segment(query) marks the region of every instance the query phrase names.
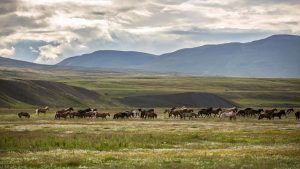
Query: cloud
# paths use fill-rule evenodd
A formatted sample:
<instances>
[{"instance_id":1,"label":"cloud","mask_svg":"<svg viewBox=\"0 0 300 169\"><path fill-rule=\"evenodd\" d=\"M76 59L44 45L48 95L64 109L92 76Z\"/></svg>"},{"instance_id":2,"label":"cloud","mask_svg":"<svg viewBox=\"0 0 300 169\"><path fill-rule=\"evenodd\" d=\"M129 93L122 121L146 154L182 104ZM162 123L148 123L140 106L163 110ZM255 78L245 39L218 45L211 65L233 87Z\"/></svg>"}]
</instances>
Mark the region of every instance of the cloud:
<instances>
[{"instance_id":1,"label":"cloud","mask_svg":"<svg viewBox=\"0 0 300 169\"><path fill-rule=\"evenodd\" d=\"M0 49L0 56L3 57L10 57L14 55L15 53L15 49L16 48L12 47L9 49Z\"/></svg>"},{"instance_id":2,"label":"cloud","mask_svg":"<svg viewBox=\"0 0 300 169\"><path fill-rule=\"evenodd\" d=\"M179 48L195 46L210 43L218 43L234 41L246 41L265 37L272 34L285 33L300 34L300 2L296 0L288 0L284 1L276 0L164 0L91 0L41 0L37 1L27 0L2 0L0 6L0 49L12 52L15 47L14 58L25 58L40 63L56 63L67 57L102 49L129 50L136 50L158 54L171 51ZM44 42L36 46L32 46L30 42ZM29 43L17 46L20 42ZM22 51L26 51L26 56L22 55ZM20 50L21 46L27 50Z\"/></svg>"},{"instance_id":3,"label":"cloud","mask_svg":"<svg viewBox=\"0 0 300 169\"><path fill-rule=\"evenodd\" d=\"M17 1L15 0L1 0L0 5L1 3L0 8L0 15L3 15L11 13L17 10Z\"/></svg>"}]
</instances>

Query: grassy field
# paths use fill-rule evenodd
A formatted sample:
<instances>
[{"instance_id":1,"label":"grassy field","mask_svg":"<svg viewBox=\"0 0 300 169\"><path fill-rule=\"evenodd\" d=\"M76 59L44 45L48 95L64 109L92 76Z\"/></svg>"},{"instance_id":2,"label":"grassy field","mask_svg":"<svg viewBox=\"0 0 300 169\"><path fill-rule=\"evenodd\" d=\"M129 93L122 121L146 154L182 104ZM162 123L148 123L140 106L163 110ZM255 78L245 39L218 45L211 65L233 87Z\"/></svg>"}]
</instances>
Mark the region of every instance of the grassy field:
<instances>
[{"instance_id":1,"label":"grassy field","mask_svg":"<svg viewBox=\"0 0 300 169\"><path fill-rule=\"evenodd\" d=\"M71 85L88 88L88 89L96 91L103 94L112 100L126 96L135 95L157 94L168 93L193 92L207 92L216 94L234 102L244 107L250 106L259 107L270 107L274 106L279 107L300 107L300 79L267 79L245 78L212 77L192 77L170 76L113 76L111 77L107 77L85 80L79 79L67 80L63 80L63 82Z\"/></svg>"},{"instance_id":2,"label":"grassy field","mask_svg":"<svg viewBox=\"0 0 300 169\"><path fill-rule=\"evenodd\" d=\"M258 120L254 118L238 118L234 123L224 119L214 118L203 118L192 120L185 120L169 119L162 113L162 109L157 109L160 117L156 120L143 120L139 119L121 120L112 120L111 116L108 120L92 119L54 120L54 113L38 116L33 114L31 119L18 119L15 113L20 110L6 110L2 109L0 121L0 168L221 168L300 168L300 121L296 121L292 114L287 118L271 120ZM118 112L116 109L109 112Z\"/></svg>"},{"instance_id":3,"label":"grassy field","mask_svg":"<svg viewBox=\"0 0 300 169\"><path fill-rule=\"evenodd\" d=\"M126 120L112 120L112 116L108 120L94 119L78 119L54 120L54 113L56 109L50 105L50 113L38 116L34 114L34 109L29 106L17 109L0 108L0 168L123 168L176 168L180 169L197 168L261 168L265 169L272 168L287 168L296 169L300 168L300 123L292 114L286 118L271 120L258 120L254 118L240 118L232 122L227 119L211 118L202 118L191 120L170 119L165 116L162 108L156 109L159 115L159 119L153 120L132 119ZM81 87L98 92L105 101L92 105L87 105L102 111L107 111L113 114L121 110L125 110L133 108L120 104L117 100L126 96L137 95L194 92L206 92L213 93L232 101L244 107L300 107L300 79L237 78L230 77L205 77L133 74L89 72L55 71L41 71L13 69L0 69L0 79L30 79L62 82L69 85ZM21 111L27 111L33 116L29 119L19 119L16 114ZM77 109L79 105L70 105ZM15 104L23 105L16 101Z\"/></svg>"},{"instance_id":4,"label":"grassy field","mask_svg":"<svg viewBox=\"0 0 300 169\"><path fill-rule=\"evenodd\" d=\"M27 79L44 80L60 82L75 86L86 88L100 93L105 101L92 106L100 106L104 108L117 107L127 107L127 106L119 103L117 99L127 96L153 94L179 93L184 92L207 92L216 94L224 98L234 102L243 107L300 107L300 79L284 79L262 78L248 78L226 77L205 77L183 76L164 75L135 73L121 73L113 72L91 71L42 70L39 71L35 70L7 68L0 68L0 79Z\"/></svg>"}]
</instances>

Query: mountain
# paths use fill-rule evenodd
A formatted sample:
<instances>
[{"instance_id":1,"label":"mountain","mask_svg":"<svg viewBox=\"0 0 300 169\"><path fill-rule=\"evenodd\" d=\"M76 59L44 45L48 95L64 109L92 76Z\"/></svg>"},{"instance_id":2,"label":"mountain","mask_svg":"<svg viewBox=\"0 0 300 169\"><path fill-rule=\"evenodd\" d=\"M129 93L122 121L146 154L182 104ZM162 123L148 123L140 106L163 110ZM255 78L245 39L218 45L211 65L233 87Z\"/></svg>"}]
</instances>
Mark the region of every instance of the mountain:
<instances>
[{"instance_id":1,"label":"mountain","mask_svg":"<svg viewBox=\"0 0 300 169\"><path fill-rule=\"evenodd\" d=\"M75 66L105 68L120 68L127 69L127 68L158 72L176 72L185 74L189 74L213 76L235 76L258 77L300 77L300 36L292 35L274 35L264 39L246 43L230 43L214 45L208 45L192 48L188 48L165 54L158 56L150 54L138 52L105 50L73 57L66 59L56 65L71 66Z\"/></svg>"},{"instance_id":2,"label":"mountain","mask_svg":"<svg viewBox=\"0 0 300 169\"><path fill-rule=\"evenodd\" d=\"M90 67L111 68L115 68L119 69L122 68L126 69L131 68L136 68L137 66L145 64L154 61L157 57L154 55L140 52L126 51L103 50L102 51L98 51L88 54L86 54L79 56L68 58L57 64L57 65L62 66L73 66Z\"/></svg>"},{"instance_id":3,"label":"mountain","mask_svg":"<svg viewBox=\"0 0 300 169\"><path fill-rule=\"evenodd\" d=\"M175 71L183 73L208 75L235 76L266 77L300 77L300 36L286 35L275 35L264 39L246 43L231 43L215 45L207 45L194 48L183 49L170 53L161 55L159 61L140 66L144 69L149 70L154 68L158 71L164 72L167 71Z\"/></svg>"}]
</instances>

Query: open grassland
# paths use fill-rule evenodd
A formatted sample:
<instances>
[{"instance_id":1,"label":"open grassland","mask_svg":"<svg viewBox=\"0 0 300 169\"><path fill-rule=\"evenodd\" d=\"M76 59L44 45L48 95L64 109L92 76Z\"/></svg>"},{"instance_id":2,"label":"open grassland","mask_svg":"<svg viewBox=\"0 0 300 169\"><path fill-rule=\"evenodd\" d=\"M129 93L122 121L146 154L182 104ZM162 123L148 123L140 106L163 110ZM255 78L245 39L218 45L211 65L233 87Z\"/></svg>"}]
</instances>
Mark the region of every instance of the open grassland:
<instances>
[{"instance_id":1,"label":"open grassland","mask_svg":"<svg viewBox=\"0 0 300 169\"><path fill-rule=\"evenodd\" d=\"M144 76L119 76L115 77L98 77L97 79L81 80L80 79L66 80L62 81L68 84L86 88L96 91L103 94L112 100L126 96L135 95L146 95L171 93L194 92L204 92L213 93L238 104L245 107L250 106L269 107L273 106L280 107L287 107L291 106L296 107L300 106L300 79L268 79L246 78L211 77L192 77L170 76L154 76L150 77Z\"/></svg>"},{"instance_id":2,"label":"open grassland","mask_svg":"<svg viewBox=\"0 0 300 169\"><path fill-rule=\"evenodd\" d=\"M201 118L193 120L187 120L169 119L162 113L162 109L157 109L160 118L153 120L132 119L126 120L112 120L111 116L108 120L92 119L78 119L54 120L54 113L39 116L32 114L31 119L18 119L14 111L1 110L0 129L0 168L221 168L300 168L300 121L296 121L292 113L288 118L269 120L258 120L254 118L238 118L234 123L224 119L214 118ZM118 112L116 109L109 112Z\"/></svg>"},{"instance_id":3,"label":"open grassland","mask_svg":"<svg viewBox=\"0 0 300 169\"><path fill-rule=\"evenodd\" d=\"M95 70L86 71L82 70L41 70L9 68L0 68L0 78L5 79L45 80L50 81L62 82L69 85L81 87L95 91L102 95L102 102L100 99L98 104L94 104L89 106L100 106L105 108L114 107L126 107L126 105L120 103L118 99L126 96L139 95L145 95L190 92L206 92L216 94L224 98L234 102L243 107L300 107L300 79L285 79L263 78L247 78L225 77L206 77L184 76L146 74L135 72L120 73ZM12 100L12 102L17 104L10 107L14 108L22 108L22 104ZM76 105L68 105L71 106L76 107Z\"/></svg>"}]
</instances>

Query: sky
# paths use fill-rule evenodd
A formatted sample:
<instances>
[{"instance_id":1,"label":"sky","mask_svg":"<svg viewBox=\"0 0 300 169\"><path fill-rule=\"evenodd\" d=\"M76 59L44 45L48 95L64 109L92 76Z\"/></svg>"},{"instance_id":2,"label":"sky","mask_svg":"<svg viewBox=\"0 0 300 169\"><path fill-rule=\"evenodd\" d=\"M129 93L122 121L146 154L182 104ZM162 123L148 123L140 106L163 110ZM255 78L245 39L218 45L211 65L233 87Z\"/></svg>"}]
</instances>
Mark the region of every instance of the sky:
<instances>
[{"instance_id":1,"label":"sky","mask_svg":"<svg viewBox=\"0 0 300 169\"><path fill-rule=\"evenodd\" d=\"M209 44L216 44L230 42L246 42L267 37L276 34L289 34L300 35L300 0L0 0L0 56L15 59L45 64L54 64L66 58L92 52L98 50L113 50L138 51L156 54L171 52L182 48L193 47Z\"/></svg>"}]
</instances>

